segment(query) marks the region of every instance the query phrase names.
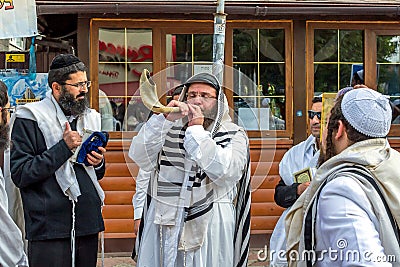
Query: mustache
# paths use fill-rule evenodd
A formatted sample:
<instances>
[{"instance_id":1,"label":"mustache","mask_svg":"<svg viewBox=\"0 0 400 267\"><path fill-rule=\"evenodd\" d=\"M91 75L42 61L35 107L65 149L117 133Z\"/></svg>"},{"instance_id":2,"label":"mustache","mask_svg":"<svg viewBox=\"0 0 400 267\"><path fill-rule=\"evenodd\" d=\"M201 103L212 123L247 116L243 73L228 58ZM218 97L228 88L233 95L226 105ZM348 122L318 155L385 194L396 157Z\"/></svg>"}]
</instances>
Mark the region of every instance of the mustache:
<instances>
[{"instance_id":1,"label":"mustache","mask_svg":"<svg viewBox=\"0 0 400 267\"><path fill-rule=\"evenodd\" d=\"M80 96L86 97L87 93L83 92L81 93L79 95L78 94L76 98L82 97Z\"/></svg>"}]
</instances>

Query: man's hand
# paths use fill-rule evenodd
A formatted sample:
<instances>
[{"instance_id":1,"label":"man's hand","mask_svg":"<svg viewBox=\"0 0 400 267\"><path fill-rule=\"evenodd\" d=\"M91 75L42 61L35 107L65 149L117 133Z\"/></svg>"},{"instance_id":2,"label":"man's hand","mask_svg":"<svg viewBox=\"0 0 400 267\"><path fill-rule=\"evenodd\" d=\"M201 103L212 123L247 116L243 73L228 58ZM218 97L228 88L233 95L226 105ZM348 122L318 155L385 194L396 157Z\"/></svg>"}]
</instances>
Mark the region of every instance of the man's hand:
<instances>
[{"instance_id":1,"label":"man's hand","mask_svg":"<svg viewBox=\"0 0 400 267\"><path fill-rule=\"evenodd\" d=\"M95 166L99 165L102 161L104 156L103 155L106 151L106 149L102 147L98 147L100 153L94 152L96 151L91 151L91 152L87 154L87 158L88 162L89 163L93 166Z\"/></svg>"},{"instance_id":2,"label":"man's hand","mask_svg":"<svg viewBox=\"0 0 400 267\"><path fill-rule=\"evenodd\" d=\"M141 220L142 219L137 219L135 220L134 221L134 234L137 235L139 228Z\"/></svg>"},{"instance_id":3,"label":"man's hand","mask_svg":"<svg viewBox=\"0 0 400 267\"><path fill-rule=\"evenodd\" d=\"M184 117L188 115L189 109L187 104L186 103L174 100L171 100L169 104L166 106L171 107L179 107L180 111L180 112L167 113L163 115L165 116L167 120L171 121L175 121Z\"/></svg>"},{"instance_id":4,"label":"man's hand","mask_svg":"<svg viewBox=\"0 0 400 267\"><path fill-rule=\"evenodd\" d=\"M298 185L297 190L297 195L299 195L299 196L307 189L310 184L310 182L304 182L306 183L302 183Z\"/></svg>"},{"instance_id":5,"label":"man's hand","mask_svg":"<svg viewBox=\"0 0 400 267\"><path fill-rule=\"evenodd\" d=\"M65 127L64 133L63 134L63 138L69 149L72 150L79 146L82 142L82 138L78 132L76 131L72 131L68 122L66 122Z\"/></svg>"},{"instance_id":6,"label":"man's hand","mask_svg":"<svg viewBox=\"0 0 400 267\"><path fill-rule=\"evenodd\" d=\"M189 113L188 117L189 121L188 126L199 125L203 125L204 121L204 116L202 112L200 107L195 105L189 104L188 105L189 109Z\"/></svg>"}]
</instances>

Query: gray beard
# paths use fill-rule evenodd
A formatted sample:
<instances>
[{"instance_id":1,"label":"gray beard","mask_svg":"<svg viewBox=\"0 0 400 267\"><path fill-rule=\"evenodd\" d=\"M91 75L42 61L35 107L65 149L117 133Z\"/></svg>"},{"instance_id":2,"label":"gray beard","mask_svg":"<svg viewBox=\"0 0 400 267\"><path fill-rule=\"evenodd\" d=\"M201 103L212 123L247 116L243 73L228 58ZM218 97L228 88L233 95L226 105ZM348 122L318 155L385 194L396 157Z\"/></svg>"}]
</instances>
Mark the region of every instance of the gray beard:
<instances>
[{"instance_id":1,"label":"gray beard","mask_svg":"<svg viewBox=\"0 0 400 267\"><path fill-rule=\"evenodd\" d=\"M64 87L63 87L59 100L59 104L62 109L66 115L70 115L77 116L83 114L85 111L89 106L89 102L86 94L85 98L81 100L76 100L76 99L73 95L66 91Z\"/></svg>"},{"instance_id":2,"label":"gray beard","mask_svg":"<svg viewBox=\"0 0 400 267\"><path fill-rule=\"evenodd\" d=\"M203 123L203 127L204 129L208 129L208 128L215 120L207 118L205 118Z\"/></svg>"},{"instance_id":3,"label":"gray beard","mask_svg":"<svg viewBox=\"0 0 400 267\"><path fill-rule=\"evenodd\" d=\"M215 120L217 116L217 103L211 110L207 111L203 111L204 118L203 127L205 129L207 129Z\"/></svg>"}]
</instances>

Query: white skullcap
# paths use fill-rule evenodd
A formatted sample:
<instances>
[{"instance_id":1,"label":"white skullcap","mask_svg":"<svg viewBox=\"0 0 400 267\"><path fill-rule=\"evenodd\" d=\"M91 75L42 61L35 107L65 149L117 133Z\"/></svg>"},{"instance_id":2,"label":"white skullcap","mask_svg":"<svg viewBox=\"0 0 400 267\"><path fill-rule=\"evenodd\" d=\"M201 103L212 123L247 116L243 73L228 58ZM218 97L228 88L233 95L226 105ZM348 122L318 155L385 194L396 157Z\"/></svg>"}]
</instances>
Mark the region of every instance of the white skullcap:
<instances>
[{"instance_id":1,"label":"white skullcap","mask_svg":"<svg viewBox=\"0 0 400 267\"><path fill-rule=\"evenodd\" d=\"M341 105L342 112L347 121L359 132L370 137L386 137L390 129L391 124L392 112L388 99L380 93L368 88L359 88L361 89L349 90L344 96Z\"/></svg>"}]
</instances>

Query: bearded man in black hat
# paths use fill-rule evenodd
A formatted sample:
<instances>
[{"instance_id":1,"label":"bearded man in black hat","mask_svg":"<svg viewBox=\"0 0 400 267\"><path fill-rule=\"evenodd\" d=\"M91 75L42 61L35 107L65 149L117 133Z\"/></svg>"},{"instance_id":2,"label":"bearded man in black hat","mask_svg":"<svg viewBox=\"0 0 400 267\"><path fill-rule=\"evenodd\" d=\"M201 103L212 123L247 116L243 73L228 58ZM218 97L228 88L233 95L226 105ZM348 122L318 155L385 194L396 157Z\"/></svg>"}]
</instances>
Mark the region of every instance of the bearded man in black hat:
<instances>
[{"instance_id":1,"label":"bearded man in black hat","mask_svg":"<svg viewBox=\"0 0 400 267\"><path fill-rule=\"evenodd\" d=\"M231 121L227 100L217 79L213 74L199 73L188 79L185 83L179 100L172 100L167 106L179 108L179 112L174 113L153 115L141 129L137 136L133 138L129 153L130 157L137 163L142 171L150 172L149 193L140 222L135 254L138 266L246 266L248 253L250 196L249 183L250 171L248 138L244 130Z\"/></svg>"},{"instance_id":2,"label":"bearded man in black hat","mask_svg":"<svg viewBox=\"0 0 400 267\"><path fill-rule=\"evenodd\" d=\"M98 247L98 233L104 230L104 224L101 212L101 208L104 198L104 193L97 181L104 176L105 168L103 154L106 150L99 146L99 152L91 151L87 156L88 166L76 163L70 159L74 152L81 144L84 129L95 131L101 130L101 118L99 113L88 107L87 93L91 83L87 78L85 65L76 56L68 54L62 54L55 57L51 63L48 75L48 83L51 89L43 100L18 107L15 120L12 127L11 166L12 180L20 190L22 197L24 212L26 237L28 241L28 258L30 266L79 266L96 266Z\"/></svg>"}]
</instances>

